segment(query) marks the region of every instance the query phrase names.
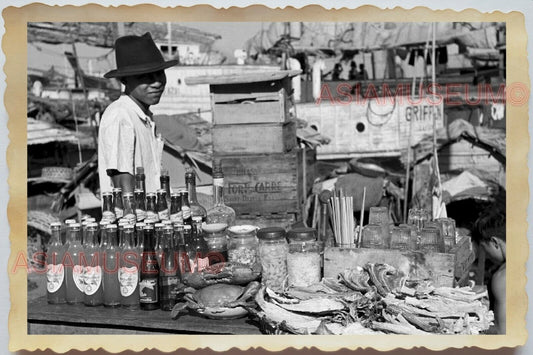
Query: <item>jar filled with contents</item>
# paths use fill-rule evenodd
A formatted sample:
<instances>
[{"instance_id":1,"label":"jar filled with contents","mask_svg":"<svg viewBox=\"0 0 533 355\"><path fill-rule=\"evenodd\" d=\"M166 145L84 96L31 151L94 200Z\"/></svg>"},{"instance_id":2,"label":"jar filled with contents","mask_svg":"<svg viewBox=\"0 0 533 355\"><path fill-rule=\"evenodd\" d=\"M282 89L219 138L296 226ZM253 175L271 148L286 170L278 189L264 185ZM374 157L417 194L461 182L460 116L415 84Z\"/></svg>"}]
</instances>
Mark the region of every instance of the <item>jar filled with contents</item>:
<instances>
[{"instance_id":1,"label":"jar filled with contents","mask_svg":"<svg viewBox=\"0 0 533 355\"><path fill-rule=\"evenodd\" d=\"M286 278L288 273L287 268L288 243L285 237L285 229L278 227L261 228L257 233L259 240L259 256L262 268L262 283L273 290L278 291L282 290Z\"/></svg>"},{"instance_id":2,"label":"jar filled with contents","mask_svg":"<svg viewBox=\"0 0 533 355\"><path fill-rule=\"evenodd\" d=\"M229 235L228 256L229 262L251 266L259 262L258 259L258 241L256 235L257 227L250 225L236 225L228 228Z\"/></svg>"},{"instance_id":3,"label":"jar filled with contents","mask_svg":"<svg viewBox=\"0 0 533 355\"><path fill-rule=\"evenodd\" d=\"M316 233L314 229L310 228L296 228L288 231L289 249L287 258L288 280L289 286L306 287L320 282L321 278L321 259L323 248L322 243L316 240Z\"/></svg>"},{"instance_id":4,"label":"jar filled with contents","mask_svg":"<svg viewBox=\"0 0 533 355\"><path fill-rule=\"evenodd\" d=\"M206 224L205 223L201 226L204 233L204 239L207 245L208 249L209 264L211 265L219 263L228 261L228 241L226 229L227 225L222 223Z\"/></svg>"}]
</instances>

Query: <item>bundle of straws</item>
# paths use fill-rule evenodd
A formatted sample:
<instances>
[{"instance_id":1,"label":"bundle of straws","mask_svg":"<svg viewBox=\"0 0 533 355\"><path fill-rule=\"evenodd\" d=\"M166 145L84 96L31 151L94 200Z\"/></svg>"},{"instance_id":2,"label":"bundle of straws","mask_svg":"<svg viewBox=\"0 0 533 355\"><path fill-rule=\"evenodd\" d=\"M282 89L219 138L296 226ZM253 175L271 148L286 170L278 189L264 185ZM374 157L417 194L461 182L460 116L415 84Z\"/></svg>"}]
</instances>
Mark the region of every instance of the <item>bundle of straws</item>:
<instances>
[{"instance_id":1,"label":"bundle of straws","mask_svg":"<svg viewBox=\"0 0 533 355\"><path fill-rule=\"evenodd\" d=\"M331 212L332 222L336 243L338 245L346 246L351 248L355 246L354 240L355 230L355 223L353 215L353 196L345 196L343 190L340 190L335 190L332 197L330 198L329 202L332 213Z\"/></svg>"}]
</instances>

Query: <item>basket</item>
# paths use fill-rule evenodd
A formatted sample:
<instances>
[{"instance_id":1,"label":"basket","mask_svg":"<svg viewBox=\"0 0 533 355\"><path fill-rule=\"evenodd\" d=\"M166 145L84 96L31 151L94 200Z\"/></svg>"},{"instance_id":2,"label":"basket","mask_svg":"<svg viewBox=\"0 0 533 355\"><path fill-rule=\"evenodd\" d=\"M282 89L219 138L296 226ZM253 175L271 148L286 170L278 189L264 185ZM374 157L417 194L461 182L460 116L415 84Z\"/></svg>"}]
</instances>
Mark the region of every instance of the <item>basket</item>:
<instances>
[{"instance_id":1,"label":"basket","mask_svg":"<svg viewBox=\"0 0 533 355\"><path fill-rule=\"evenodd\" d=\"M66 167L44 167L41 171L41 176L39 177L29 178L28 181L37 183L42 182L66 183L70 182L73 176L73 169Z\"/></svg>"}]
</instances>

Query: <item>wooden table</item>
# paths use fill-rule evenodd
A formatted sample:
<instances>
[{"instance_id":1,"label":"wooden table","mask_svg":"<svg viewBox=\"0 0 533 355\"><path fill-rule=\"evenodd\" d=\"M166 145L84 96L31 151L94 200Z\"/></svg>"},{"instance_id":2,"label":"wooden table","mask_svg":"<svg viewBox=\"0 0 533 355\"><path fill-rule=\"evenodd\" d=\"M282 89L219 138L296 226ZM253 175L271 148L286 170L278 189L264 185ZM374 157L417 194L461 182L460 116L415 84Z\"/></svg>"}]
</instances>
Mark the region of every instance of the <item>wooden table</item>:
<instances>
[{"instance_id":1,"label":"wooden table","mask_svg":"<svg viewBox=\"0 0 533 355\"><path fill-rule=\"evenodd\" d=\"M171 319L170 313L161 310L147 311L137 310L133 311L119 308L89 307L82 305L51 305L47 303L46 296L28 302L28 334L166 334L170 333L187 334L261 334L258 324L247 318L243 318L231 320L213 320L194 315L186 314L175 320Z\"/></svg>"}]
</instances>

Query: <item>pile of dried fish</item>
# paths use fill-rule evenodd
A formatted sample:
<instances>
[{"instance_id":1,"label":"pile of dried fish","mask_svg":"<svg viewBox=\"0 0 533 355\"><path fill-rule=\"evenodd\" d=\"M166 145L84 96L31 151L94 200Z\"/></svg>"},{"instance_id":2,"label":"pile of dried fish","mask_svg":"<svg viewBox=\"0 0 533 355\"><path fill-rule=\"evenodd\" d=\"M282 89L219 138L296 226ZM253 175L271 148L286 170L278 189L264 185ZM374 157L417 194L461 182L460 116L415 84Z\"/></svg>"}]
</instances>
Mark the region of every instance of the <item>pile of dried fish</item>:
<instances>
[{"instance_id":1,"label":"pile of dried fish","mask_svg":"<svg viewBox=\"0 0 533 355\"><path fill-rule=\"evenodd\" d=\"M494 320L493 312L488 309L487 292L475 293L471 287L455 288L444 287L434 288L429 283L417 284L408 284L406 275L389 265L369 263L362 268L346 270L339 274L337 279L325 278L319 283L305 288L299 287L291 287L278 294L264 286L257 294L255 299L260 309L251 312L275 331L297 334L379 334L385 333L417 335L422 334L478 334L488 329Z\"/></svg>"}]
</instances>

